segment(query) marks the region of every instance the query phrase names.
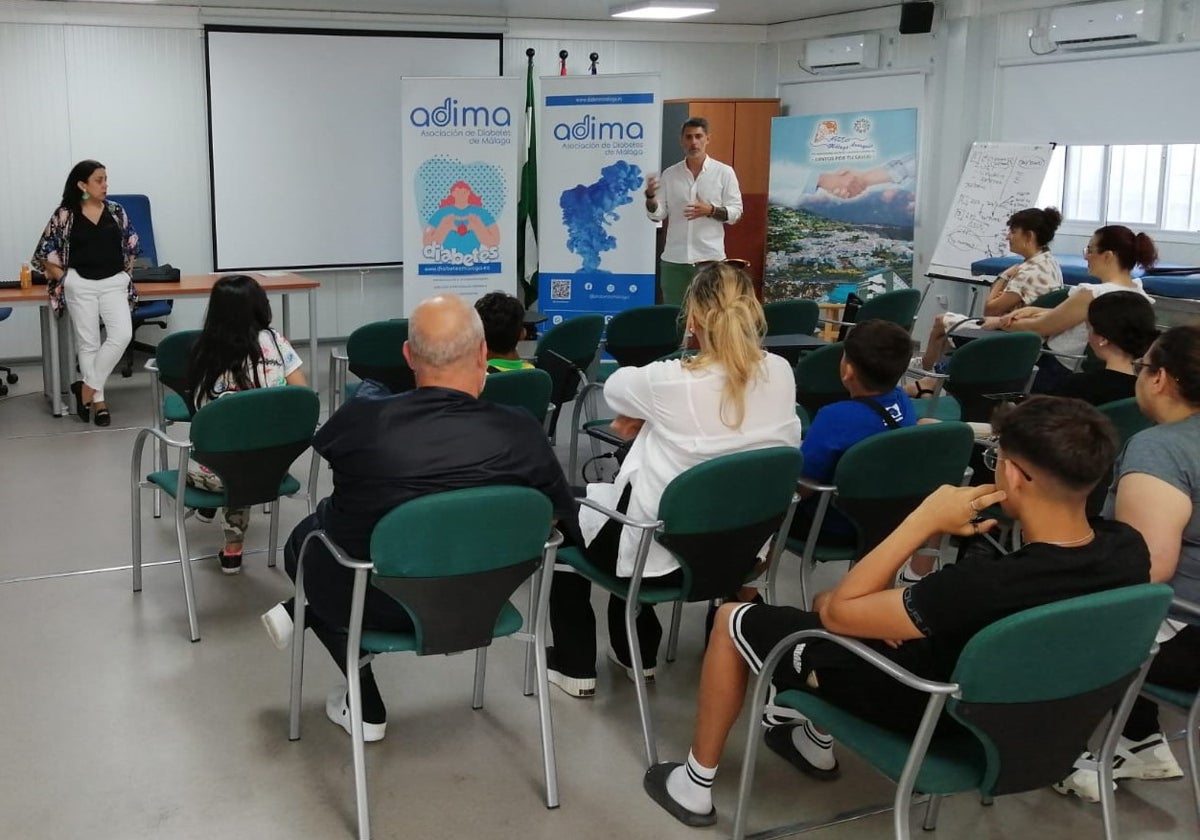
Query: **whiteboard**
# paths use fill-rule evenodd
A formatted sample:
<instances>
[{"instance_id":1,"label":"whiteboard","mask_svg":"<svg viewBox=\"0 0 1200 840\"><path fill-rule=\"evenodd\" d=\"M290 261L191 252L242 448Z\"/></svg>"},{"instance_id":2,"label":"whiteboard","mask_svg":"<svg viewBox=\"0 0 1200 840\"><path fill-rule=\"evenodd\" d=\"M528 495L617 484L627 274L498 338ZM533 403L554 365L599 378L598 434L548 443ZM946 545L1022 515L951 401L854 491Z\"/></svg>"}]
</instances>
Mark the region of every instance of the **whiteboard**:
<instances>
[{"instance_id":1,"label":"whiteboard","mask_svg":"<svg viewBox=\"0 0 1200 840\"><path fill-rule=\"evenodd\" d=\"M970 265L978 260L1007 254L1007 221L1015 212L1035 206L1055 144L1032 144L977 142L972 145L949 212L931 261L930 272L970 275Z\"/></svg>"},{"instance_id":2,"label":"whiteboard","mask_svg":"<svg viewBox=\"0 0 1200 840\"><path fill-rule=\"evenodd\" d=\"M402 188L400 79L405 76L499 76L502 42L500 35L401 33L374 31L264 29L252 27L207 27L206 32L214 252L216 271L385 265L403 261L402 208L408 193Z\"/></svg>"}]
</instances>

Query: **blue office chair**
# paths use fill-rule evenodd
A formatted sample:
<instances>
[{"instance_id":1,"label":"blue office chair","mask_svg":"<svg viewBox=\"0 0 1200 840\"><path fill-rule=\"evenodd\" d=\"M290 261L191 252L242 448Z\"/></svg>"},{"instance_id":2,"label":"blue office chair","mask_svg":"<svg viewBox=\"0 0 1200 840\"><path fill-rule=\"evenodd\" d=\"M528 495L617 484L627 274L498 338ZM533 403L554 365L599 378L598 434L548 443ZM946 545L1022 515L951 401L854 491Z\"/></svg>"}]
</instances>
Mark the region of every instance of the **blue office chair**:
<instances>
[{"instance_id":1,"label":"blue office chair","mask_svg":"<svg viewBox=\"0 0 1200 840\"><path fill-rule=\"evenodd\" d=\"M5 372L5 382L0 382L0 397L8 395L8 385L17 383L19 376L9 367L4 365L0 365L0 371ZM12 313L13 309L10 307L0 307L0 321L6 320Z\"/></svg>"},{"instance_id":2,"label":"blue office chair","mask_svg":"<svg viewBox=\"0 0 1200 840\"><path fill-rule=\"evenodd\" d=\"M155 244L150 201L147 196L140 194L109 194L108 199L122 205L138 235L141 252L139 262L151 266L158 265ZM132 313L133 332L135 337L127 349L120 370L122 377L128 378L132 375L134 352L139 351L152 356L156 346L136 340L137 329L150 324L166 330L166 319L173 310L173 300L157 300L137 303Z\"/></svg>"}]
</instances>

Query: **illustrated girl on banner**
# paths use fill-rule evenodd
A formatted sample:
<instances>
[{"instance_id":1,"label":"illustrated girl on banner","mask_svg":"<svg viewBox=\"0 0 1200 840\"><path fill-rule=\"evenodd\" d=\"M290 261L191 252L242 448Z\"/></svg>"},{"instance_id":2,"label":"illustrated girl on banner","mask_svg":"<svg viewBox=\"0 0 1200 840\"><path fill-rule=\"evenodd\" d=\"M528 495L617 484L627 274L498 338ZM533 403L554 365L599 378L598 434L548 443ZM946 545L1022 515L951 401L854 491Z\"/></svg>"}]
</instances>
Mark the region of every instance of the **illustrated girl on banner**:
<instances>
[{"instance_id":1,"label":"illustrated girl on banner","mask_svg":"<svg viewBox=\"0 0 1200 840\"><path fill-rule=\"evenodd\" d=\"M493 216L483 205L483 200L466 181L459 180L450 187L449 195L441 201L437 210L432 214L424 231L423 245L437 245L444 249L466 254L471 253L481 247L493 248L498 246L500 241L500 229Z\"/></svg>"}]
</instances>

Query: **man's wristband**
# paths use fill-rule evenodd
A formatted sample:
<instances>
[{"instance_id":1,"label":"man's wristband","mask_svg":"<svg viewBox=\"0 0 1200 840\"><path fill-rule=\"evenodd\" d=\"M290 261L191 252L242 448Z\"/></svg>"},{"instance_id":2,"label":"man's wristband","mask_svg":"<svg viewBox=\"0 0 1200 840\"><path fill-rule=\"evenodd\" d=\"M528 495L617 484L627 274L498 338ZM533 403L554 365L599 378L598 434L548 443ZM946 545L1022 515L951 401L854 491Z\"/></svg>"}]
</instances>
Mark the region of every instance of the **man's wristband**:
<instances>
[{"instance_id":1,"label":"man's wristband","mask_svg":"<svg viewBox=\"0 0 1200 840\"><path fill-rule=\"evenodd\" d=\"M728 213L725 208L713 205L711 210L709 216L721 222L724 222L728 220Z\"/></svg>"}]
</instances>

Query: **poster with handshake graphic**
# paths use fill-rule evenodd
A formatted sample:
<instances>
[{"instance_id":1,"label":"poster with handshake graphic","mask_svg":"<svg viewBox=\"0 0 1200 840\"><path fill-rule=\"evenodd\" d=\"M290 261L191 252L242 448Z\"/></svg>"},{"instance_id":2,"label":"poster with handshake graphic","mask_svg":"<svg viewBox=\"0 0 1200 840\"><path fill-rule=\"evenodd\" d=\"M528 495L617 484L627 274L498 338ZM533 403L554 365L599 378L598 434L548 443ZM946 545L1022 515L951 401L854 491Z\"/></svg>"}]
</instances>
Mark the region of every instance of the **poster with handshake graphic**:
<instances>
[{"instance_id":1,"label":"poster with handshake graphic","mask_svg":"<svg viewBox=\"0 0 1200 840\"><path fill-rule=\"evenodd\" d=\"M655 297L655 224L646 217L643 196L646 178L659 172L662 109L658 74L616 74L591 76L550 76L541 78L542 105L539 144L539 309L548 315L548 327L580 314L599 313L607 317L634 306L653 305Z\"/></svg>"},{"instance_id":2,"label":"poster with handshake graphic","mask_svg":"<svg viewBox=\"0 0 1200 840\"><path fill-rule=\"evenodd\" d=\"M520 78L403 78L400 85L404 116L401 146L403 181L396 199L404 203L405 250L404 305L406 317L423 300L438 293L453 292L473 301L494 289L516 294L516 209L518 197L517 159L522 140L523 89Z\"/></svg>"},{"instance_id":3,"label":"poster with handshake graphic","mask_svg":"<svg viewBox=\"0 0 1200 840\"><path fill-rule=\"evenodd\" d=\"M849 292L870 292L860 286L872 276L887 276L900 285L911 285L917 170L917 111L913 109L890 110L782 117L772 120L769 190L767 259L764 276L764 297L769 301L801 297L843 303Z\"/></svg>"}]
</instances>

